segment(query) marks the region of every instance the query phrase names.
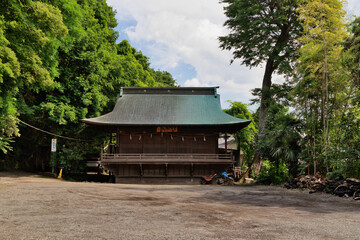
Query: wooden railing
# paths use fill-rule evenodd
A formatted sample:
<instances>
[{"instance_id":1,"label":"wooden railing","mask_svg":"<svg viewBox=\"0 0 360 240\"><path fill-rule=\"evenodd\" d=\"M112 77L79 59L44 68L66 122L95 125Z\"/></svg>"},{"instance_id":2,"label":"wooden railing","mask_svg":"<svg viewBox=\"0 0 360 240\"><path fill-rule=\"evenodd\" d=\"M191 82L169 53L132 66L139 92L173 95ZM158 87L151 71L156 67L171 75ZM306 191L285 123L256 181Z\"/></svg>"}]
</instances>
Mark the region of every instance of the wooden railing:
<instances>
[{"instance_id":1,"label":"wooden railing","mask_svg":"<svg viewBox=\"0 0 360 240\"><path fill-rule=\"evenodd\" d=\"M154 164L158 163L160 164L165 163L172 164L197 163L210 164L229 163L233 163L233 154L113 154L101 153L101 163L106 165L107 164L115 164L113 163L122 164L147 164L145 163Z\"/></svg>"}]
</instances>

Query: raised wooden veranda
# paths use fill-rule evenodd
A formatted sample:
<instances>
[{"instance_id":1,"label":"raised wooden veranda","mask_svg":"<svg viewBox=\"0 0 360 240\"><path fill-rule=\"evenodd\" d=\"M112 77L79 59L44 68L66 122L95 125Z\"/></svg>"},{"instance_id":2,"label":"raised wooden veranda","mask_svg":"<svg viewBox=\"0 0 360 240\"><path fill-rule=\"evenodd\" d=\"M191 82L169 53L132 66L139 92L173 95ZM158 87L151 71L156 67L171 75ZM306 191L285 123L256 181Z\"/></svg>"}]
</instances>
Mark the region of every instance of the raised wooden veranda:
<instances>
[{"instance_id":1,"label":"raised wooden veranda","mask_svg":"<svg viewBox=\"0 0 360 240\"><path fill-rule=\"evenodd\" d=\"M224 164L228 163L230 164L234 163L233 155L232 153L228 154L117 154L101 153L100 163L103 165L114 164Z\"/></svg>"},{"instance_id":2,"label":"raised wooden veranda","mask_svg":"<svg viewBox=\"0 0 360 240\"><path fill-rule=\"evenodd\" d=\"M235 155L230 150L228 153L216 154L201 154L179 153L140 153L136 154L132 153L107 153L102 150L99 163L107 169L111 170L117 176L117 181L122 182L126 182L126 180L122 180L119 178L124 178L126 179L139 177L141 178L158 178L164 177L173 179L174 178L187 178L200 177L211 173L215 173L217 169L226 169L226 167L231 167L235 162ZM104 148L110 152L110 149Z\"/></svg>"}]
</instances>

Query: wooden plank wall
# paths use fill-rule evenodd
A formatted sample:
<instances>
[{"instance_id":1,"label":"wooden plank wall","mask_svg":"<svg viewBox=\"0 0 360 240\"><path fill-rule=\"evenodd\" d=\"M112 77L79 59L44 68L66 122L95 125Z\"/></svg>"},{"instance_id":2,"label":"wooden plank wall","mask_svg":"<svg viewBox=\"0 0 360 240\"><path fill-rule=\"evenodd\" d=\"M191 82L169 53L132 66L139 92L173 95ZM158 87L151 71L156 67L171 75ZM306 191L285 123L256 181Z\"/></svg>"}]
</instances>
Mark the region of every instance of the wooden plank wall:
<instances>
[{"instance_id":1,"label":"wooden plank wall","mask_svg":"<svg viewBox=\"0 0 360 240\"><path fill-rule=\"evenodd\" d=\"M216 154L218 150L218 135L205 136L205 141L203 136L186 136L167 134L166 133L162 135L159 133L157 134L121 134L119 137L120 145L119 143L118 153L193 153Z\"/></svg>"},{"instance_id":2,"label":"wooden plank wall","mask_svg":"<svg viewBox=\"0 0 360 240\"><path fill-rule=\"evenodd\" d=\"M186 135L165 133L143 134L119 134L118 138L120 142L117 152L120 153L184 153L209 154L218 154L218 134L207 135L204 139L204 135L196 135L192 136ZM111 166L116 168L114 172L117 177L195 177L206 176L225 169L229 165L225 164L206 164L202 165L180 164L170 164L166 166L165 164L144 164L140 166L139 164L120 164Z\"/></svg>"}]
</instances>

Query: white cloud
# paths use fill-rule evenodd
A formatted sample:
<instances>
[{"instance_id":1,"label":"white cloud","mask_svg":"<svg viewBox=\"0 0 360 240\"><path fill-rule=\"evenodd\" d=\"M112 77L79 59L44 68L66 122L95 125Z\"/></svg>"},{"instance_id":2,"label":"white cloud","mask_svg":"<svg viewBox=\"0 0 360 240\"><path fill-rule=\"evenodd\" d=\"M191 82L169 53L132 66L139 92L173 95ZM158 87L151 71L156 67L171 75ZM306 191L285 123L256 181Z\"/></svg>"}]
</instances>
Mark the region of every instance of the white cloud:
<instances>
[{"instance_id":1,"label":"white cloud","mask_svg":"<svg viewBox=\"0 0 360 240\"><path fill-rule=\"evenodd\" d=\"M181 62L189 64L195 68L197 75L193 78L184 82L183 86L220 86L219 92L222 93L222 100L233 99L236 95L236 100L240 100L246 102L251 98L250 89L261 86L262 70L254 69L250 70L237 62L230 66L231 53L227 51L222 51L219 47L218 37L227 34L227 29L222 26L226 19L223 13L223 6L216 0L184 0L180 1L158 0L145 1L141 0L108 0L108 3L117 10L117 18L120 21L127 18L136 19L137 25L128 28L126 32L129 38L132 43L145 43L150 51L151 63L157 68L171 72L171 69L175 67Z\"/></svg>"},{"instance_id":2,"label":"white cloud","mask_svg":"<svg viewBox=\"0 0 360 240\"><path fill-rule=\"evenodd\" d=\"M193 79L188 80L187 79L183 85L185 87L208 87L210 86L206 83L200 81L200 80L196 78L191 78Z\"/></svg>"},{"instance_id":3,"label":"white cloud","mask_svg":"<svg viewBox=\"0 0 360 240\"><path fill-rule=\"evenodd\" d=\"M360 1L358 0L348 0L348 3L346 8L348 12L349 15L355 15L359 16L360 14Z\"/></svg>"},{"instance_id":4,"label":"white cloud","mask_svg":"<svg viewBox=\"0 0 360 240\"><path fill-rule=\"evenodd\" d=\"M221 93L223 101L227 100L248 102L252 97L250 93L251 89L261 87L262 77L264 69L258 68L254 68L250 69L244 66L241 66L239 60L230 65L231 53L228 51L221 51L219 47L218 37L227 34L228 30L223 25L226 19L223 13L223 5L219 4L218 0L184 0L180 1L168 0L153 0L149 1L139 0L108 0L108 4L114 7L118 11L116 16L119 21L130 18L136 20L137 25L128 28L126 32L132 44L142 45L146 47L150 56L152 65L159 69L171 72L179 63L185 63L194 67L196 71L196 75L191 79L185 80L183 86L220 86L219 92ZM350 0L347 8L355 10L360 8L360 0ZM274 81L281 81L281 78L276 77Z\"/></svg>"}]
</instances>

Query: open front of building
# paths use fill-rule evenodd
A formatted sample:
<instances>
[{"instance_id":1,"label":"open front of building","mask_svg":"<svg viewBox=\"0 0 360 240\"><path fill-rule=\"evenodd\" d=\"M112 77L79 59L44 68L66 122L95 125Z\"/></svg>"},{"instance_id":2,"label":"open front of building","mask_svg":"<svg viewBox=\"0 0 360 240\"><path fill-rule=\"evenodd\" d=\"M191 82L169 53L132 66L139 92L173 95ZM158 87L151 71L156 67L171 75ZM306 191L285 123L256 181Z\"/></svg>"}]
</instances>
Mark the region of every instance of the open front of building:
<instances>
[{"instance_id":1,"label":"open front of building","mask_svg":"<svg viewBox=\"0 0 360 240\"><path fill-rule=\"evenodd\" d=\"M227 150L226 143L224 149L218 149L218 140L220 136L224 136L228 133L233 133L247 126L251 121L236 118L224 113L221 109L219 96L214 88L122 88L120 96L113 111L100 117L82 120L87 124L98 127L110 133L110 143L101 149L100 164L112 172L116 178L116 182L137 182L152 178L160 181L171 181L171 179L186 178L192 179L224 170L233 166L238 158L238 151Z\"/></svg>"}]
</instances>

